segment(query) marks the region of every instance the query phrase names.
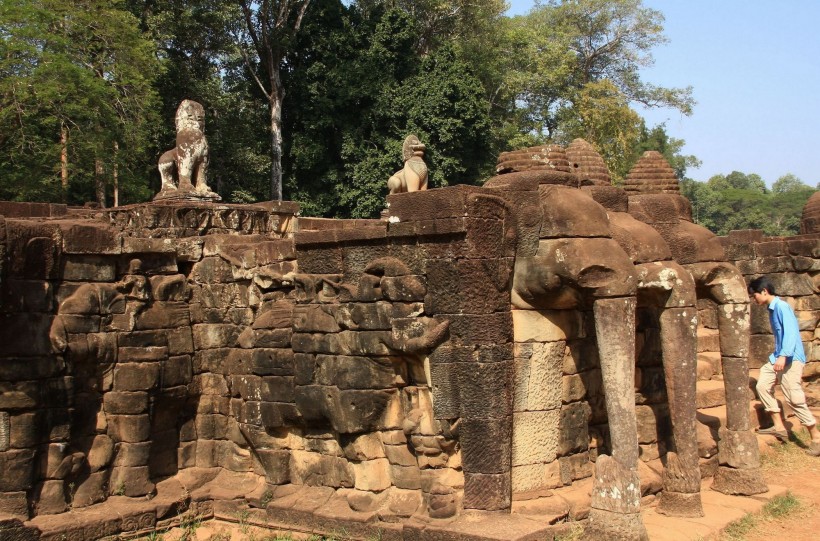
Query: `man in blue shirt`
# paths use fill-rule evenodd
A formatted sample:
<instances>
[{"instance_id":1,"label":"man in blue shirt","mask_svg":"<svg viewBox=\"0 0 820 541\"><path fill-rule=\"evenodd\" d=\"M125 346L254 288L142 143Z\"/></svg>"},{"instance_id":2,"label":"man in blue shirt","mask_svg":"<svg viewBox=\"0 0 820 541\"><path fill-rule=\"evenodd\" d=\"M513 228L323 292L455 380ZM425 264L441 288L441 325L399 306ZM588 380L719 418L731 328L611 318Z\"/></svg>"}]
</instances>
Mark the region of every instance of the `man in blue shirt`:
<instances>
[{"instance_id":1,"label":"man in blue shirt","mask_svg":"<svg viewBox=\"0 0 820 541\"><path fill-rule=\"evenodd\" d=\"M749 295L757 305L767 305L770 323L775 342L774 352L769 356L769 362L761 367L756 389L760 399L773 422L773 427L759 429L758 433L774 435L784 441L788 435L781 418L779 405L773 395L775 384L779 382L786 401L802 424L806 427L811 438L811 443L806 453L813 456L820 456L820 433L816 426L816 420L806 404L805 396L802 386L802 374L806 359L796 316L791 308L787 303L775 296L775 287L767 277L761 277L752 281L748 288Z\"/></svg>"}]
</instances>

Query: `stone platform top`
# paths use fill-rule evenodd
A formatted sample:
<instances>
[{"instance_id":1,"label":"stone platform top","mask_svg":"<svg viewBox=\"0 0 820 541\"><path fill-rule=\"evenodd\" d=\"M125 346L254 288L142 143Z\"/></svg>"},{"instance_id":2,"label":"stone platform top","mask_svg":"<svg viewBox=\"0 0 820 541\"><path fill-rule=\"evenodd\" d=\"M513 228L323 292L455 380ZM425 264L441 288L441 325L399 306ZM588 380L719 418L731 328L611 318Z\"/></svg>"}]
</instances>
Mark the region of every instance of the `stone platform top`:
<instances>
[{"instance_id":1,"label":"stone platform top","mask_svg":"<svg viewBox=\"0 0 820 541\"><path fill-rule=\"evenodd\" d=\"M358 229L364 227L384 226L385 221L377 219L340 219L312 217L300 217L297 226L298 231L312 230L311 231L346 229Z\"/></svg>"},{"instance_id":2,"label":"stone platform top","mask_svg":"<svg viewBox=\"0 0 820 541\"><path fill-rule=\"evenodd\" d=\"M292 232L294 219L298 213L299 206L296 202L276 201L244 205L191 201L166 200L143 204L131 205L104 210L111 224L119 228L128 236L147 237L151 238L166 237L176 238L212 234L238 233L243 234L272 234L276 236L285 236Z\"/></svg>"},{"instance_id":3,"label":"stone platform top","mask_svg":"<svg viewBox=\"0 0 820 541\"><path fill-rule=\"evenodd\" d=\"M68 210L68 206L61 204L39 203L0 201L0 215L9 218L14 218L35 217L40 218L65 216Z\"/></svg>"},{"instance_id":4,"label":"stone platform top","mask_svg":"<svg viewBox=\"0 0 820 541\"><path fill-rule=\"evenodd\" d=\"M273 201L251 204L222 204L205 201L164 200L109 208L68 207L61 204L0 202L0 217L17 220L26 220L84 224L98 227L100 222L110 225L127 237L156 238L172 238L193 237L212 234L259 234L280 237L289 236L296 228L295 222L299 211L299 203L284 201ZM319 227L325 229L360 227L359 223L349 224L345 222L380 222L376 220L326 220L309 218L307 228L316 229L319 222L332 222L344 225Z\"/></svg>"}]
</instances>

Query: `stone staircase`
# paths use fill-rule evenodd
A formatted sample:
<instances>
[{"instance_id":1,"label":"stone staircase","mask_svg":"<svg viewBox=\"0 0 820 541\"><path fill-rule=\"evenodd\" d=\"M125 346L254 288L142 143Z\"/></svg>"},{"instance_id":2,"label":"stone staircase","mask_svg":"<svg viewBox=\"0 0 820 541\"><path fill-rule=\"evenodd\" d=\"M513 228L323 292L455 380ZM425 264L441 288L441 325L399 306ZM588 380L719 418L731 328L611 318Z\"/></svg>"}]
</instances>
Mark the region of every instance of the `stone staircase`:
<instances>
[{"instance_id":1,"label":"stone staircase","mask_svg":"<svg viewBox=\"0 0 820 541\"><path fill-rule=\"evenodd\" d=\"M717 464L717 449L718 431L726 422L726 410L723 380L720 371L719 353L698 353L698 375L696 399L698 424L697 428L699 452L701 459L701 469L705 476L710 476ZM756 395L754 388L758 379L759 369L749 369L749 401L748 412L752 429L771 424ZM785 401L778 385L774 394L780 402L783 413L785 426L790 430L798 430L800 425ZM820 386L806 386L807 400L816 417L820 420ZM769 435L758 435L758 442L762 450L777 443L777 438Z\"/></svg>"}]
</instances>

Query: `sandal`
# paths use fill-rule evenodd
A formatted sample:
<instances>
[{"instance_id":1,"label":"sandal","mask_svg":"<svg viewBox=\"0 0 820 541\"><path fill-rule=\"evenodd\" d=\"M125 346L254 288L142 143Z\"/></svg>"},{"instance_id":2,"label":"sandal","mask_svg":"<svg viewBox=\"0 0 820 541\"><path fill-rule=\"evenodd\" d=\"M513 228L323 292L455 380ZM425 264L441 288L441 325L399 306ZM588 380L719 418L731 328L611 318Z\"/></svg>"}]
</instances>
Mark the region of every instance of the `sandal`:
<instances>
[{"instance_id":1,"label":"sandal","mask_svg":"<svg viewBox=\"0 0 820 541\"><path fill-rule=\"evenodd\" d=\"M810 456L819 457L820 457L820 442L811 442L809 448L805 450L806 454Z\"/></svg>"},{"instance_id":2,"label":"sandal","mask_svg":"<svg viewBox=\"0 0 820 541\"><path fill-rule=\"evenodd\" d=\"M775 436L779 440L784 441L788 440L788 432L785 430L778 430L773 426L769 427L757 429L757 433L761 435L771 435Z\"/></svg>"}]
</instances>

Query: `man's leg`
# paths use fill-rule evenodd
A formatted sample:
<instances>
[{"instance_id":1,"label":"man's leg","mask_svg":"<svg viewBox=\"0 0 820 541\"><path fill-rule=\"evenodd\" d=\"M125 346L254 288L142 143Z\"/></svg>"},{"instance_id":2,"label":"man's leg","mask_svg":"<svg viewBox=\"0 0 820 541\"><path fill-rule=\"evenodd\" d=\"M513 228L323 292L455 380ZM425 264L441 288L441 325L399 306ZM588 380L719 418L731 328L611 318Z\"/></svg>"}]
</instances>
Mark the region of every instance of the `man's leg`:
<instances>
[{"instance_id":1,"label":"man's leg","mask_svg":"<svg viewBox=\"0 0 820 541\"><path fill-rule=\"evenodd\" d=\"M816 419L806 404L805 395L802 386L802 375L804 363L797 361L793 361L785 366L781 379L781 385L786 401L794 412L801 424L807 428L811 437L812 442L820 445L820 432L816 427Z\"/></svg>"},{"instance_id":2,"label":"man's leg","mask_svg":"<svg viewBox=\"0 0 820 541\"><path fill-rule=\"evenodd\" d=\"M779 405L773 394L775 384L777 381L777 373L775 372L771 363L767 362L761 366L759 373L758 381L756 385L756 390L765 410L769 415L773 423L773 429L779 432L785 431L785 427L782 422Z\"/></svg>"}]
</instances>

